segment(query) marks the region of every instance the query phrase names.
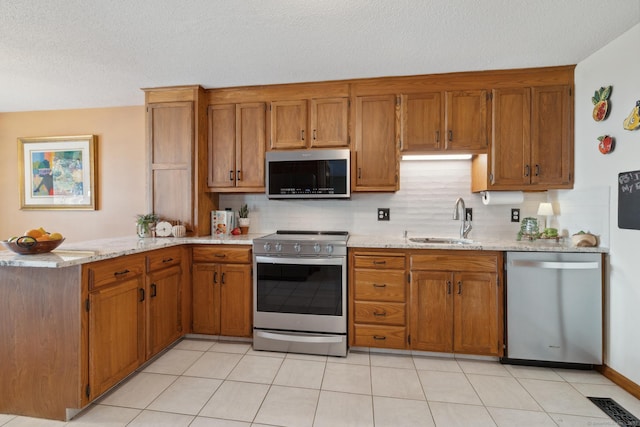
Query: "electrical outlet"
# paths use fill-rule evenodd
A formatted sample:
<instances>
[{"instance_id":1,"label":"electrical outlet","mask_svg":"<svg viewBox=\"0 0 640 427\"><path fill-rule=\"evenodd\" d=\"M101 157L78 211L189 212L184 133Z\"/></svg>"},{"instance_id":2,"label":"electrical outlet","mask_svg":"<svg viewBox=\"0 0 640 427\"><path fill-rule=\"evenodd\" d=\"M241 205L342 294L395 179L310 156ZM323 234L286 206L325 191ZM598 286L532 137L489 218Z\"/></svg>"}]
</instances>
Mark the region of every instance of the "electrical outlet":
<instances>
[{"instance_id":1,"label":"electrical outlet","mask_svg":"<svg viewBox=\"0 0 640 427\"><path fill-rule=\"evenodd\" d=\"M465 208L465 219L468 221L472 221L473 219L473 212L472 208Z\"/></svg>"},{"instance_id":2,"label":"electrical outlet","mask_svg":"<svg viewBox=\"0 0 640 427\"><path fill-rule=\"evenodd\" d=\"M390 219L390 208L379 208L377 209L378 221L389 221Z\"/></svg>"},{"instance_id":3,"label":"electrical outlet","mask_svg":"<svg viewBox=\"0 0 640 427\"><path fill-rule=\"evenodd\" d=\"M520 222L520 209L516 208L512 208L511 211L511 222Z\"/></svg>"}]
</instances>

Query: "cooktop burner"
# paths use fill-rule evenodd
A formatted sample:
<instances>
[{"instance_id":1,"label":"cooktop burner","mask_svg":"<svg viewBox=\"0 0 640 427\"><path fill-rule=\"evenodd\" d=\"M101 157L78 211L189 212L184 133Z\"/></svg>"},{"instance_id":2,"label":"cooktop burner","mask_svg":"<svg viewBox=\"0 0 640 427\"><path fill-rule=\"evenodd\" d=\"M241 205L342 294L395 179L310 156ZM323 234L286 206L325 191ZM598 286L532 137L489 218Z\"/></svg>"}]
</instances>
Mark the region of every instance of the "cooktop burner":
<instances>
[{"instance_id":1,"label":"cooktop burner","mask_svg":"<svg viewBox=\"0 0 640 427\"><path fill-rule=\"evenodd\" d=\"M301 230L279 230L275 233L271 234L253 240L253 250L255 254L278 256L288 255L299 256L346 256L346 246L349 232L345 231L323 231Z\"/></svg>"}]
</instances>

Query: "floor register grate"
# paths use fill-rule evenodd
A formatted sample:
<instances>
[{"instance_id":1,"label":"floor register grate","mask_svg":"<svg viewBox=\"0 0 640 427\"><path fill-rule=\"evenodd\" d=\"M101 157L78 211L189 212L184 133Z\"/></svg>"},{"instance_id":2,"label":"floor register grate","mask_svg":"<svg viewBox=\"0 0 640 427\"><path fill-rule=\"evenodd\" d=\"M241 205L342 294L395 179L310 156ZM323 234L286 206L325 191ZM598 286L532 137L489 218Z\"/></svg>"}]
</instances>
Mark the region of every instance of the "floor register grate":
<instances>
[{"instance_id":1,"label":"floor register grate","mask_svg":"<svg viewBox=\"0 0 640 427\"><path fill-rule=\"evenodd\" d=\"M620 426L629 427L640 427L640 420L630 413L611 398L589 397L588 398Z\"/></svg>"}]
</instances>

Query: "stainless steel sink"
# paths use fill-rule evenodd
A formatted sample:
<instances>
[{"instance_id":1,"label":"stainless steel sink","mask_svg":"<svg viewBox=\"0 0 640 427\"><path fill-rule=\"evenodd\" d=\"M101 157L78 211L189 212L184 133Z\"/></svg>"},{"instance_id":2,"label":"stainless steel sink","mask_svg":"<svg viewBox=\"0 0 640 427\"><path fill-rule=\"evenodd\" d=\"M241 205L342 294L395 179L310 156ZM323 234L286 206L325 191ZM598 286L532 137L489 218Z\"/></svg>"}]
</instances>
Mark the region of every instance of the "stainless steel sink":
<instances>
[{"instance_id":1,"label":"stainless steel sink","mask_svg":"<svg viewBox=\"0 0 640 427\"><path fill-rule=\"evenodd\" d=\"M441 244L450 245L459 244L461 245L474 243L474 241L469 239L450 238L430 237L417 237L413 238L409 238L410 241L415 243L434 244Z\"/></svg>"}]
</instances>

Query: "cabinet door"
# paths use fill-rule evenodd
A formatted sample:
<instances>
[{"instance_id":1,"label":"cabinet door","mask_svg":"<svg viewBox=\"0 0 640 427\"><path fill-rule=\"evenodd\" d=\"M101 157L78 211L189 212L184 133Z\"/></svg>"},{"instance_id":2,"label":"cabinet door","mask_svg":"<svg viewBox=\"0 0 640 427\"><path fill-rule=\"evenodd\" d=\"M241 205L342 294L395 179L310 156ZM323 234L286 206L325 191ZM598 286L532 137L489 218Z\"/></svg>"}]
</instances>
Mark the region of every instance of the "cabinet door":
<instances>
[{"instance_id":1,"label":"cabinet door","mask_svg":"<svg viewBox=\"0 0 640 427\"><path fill-rule=\"evenodd\" d=\"M252 290L251 269L251 265L236 265L229 264L221 266L220 283L220 335L249 337L252 333Z\"/></svg>"},{"instance_id":2,"label":"cabinet door","mask_svg":"<svg viewBox=\"0 0 640 427\"><path fill-rule=\"evenodd\" d=\"M143 276L139 275L111 286L105 286L89 293L89 312L88 316L89 326L89 373L90 395L89 400L92 400L132 372L145 361L144 342L144 318L145 294L143 280Z\"/></svg>"},{"instance_id":3,"label":"cabinet door","mask_svg":"<svg viewBox=\"0 0 640 427\"><path fill-rule=\"evenodd\" d=\"M532 184L544 185L548 188L569 188L572 182L573 162L572 163L573 154L571 133L572 126L571 115L570 88L566 86L532 87L532 149L531 154L532 162L532 173L531 180Z\"/></svg>"},{"instance_id":4,"label":"cabinet door","mask_svg":"<svg viewBox=\"0 0 640 427\"><path fill-rule=\"evenodd\" d=\"M306 124L307 124L307 100L292 100L288 101L275 101L271 102L270 149L284 149L305 148L307 144L306 139L308 136Z\"/></svg>"},{"instance_id":5,"label":"cabinet door","mask_svg":"<svg viewBox=\"0 0 640 427\"><path fill-rule=\"evenodd\" d=\"M451 272L433 271L417 271L411 273L411 348L417 350L451 352L453 348L453 276Z\"/></svg>"},{"instance_id":6,"label":"cabinet door","mask_svg":"<svg viewBox=\"0 0 640 427\"><path fill-rule=\"evenodd\" d=\"M440 92L435 92L431 93L425 93L402 95L402 136L401 151L406 152L416 152L435 151L444 148L441 143L442 137L442 126L444 109L442 108L441 101L442 96Z\"/></svg>"},{"instance_id":7,"label":"cabinet door","mask_svg":"<svg viewBox=\"0 0 640 427\"><path fill-rule=\"evenodd\" d=\"M500 325L498 305L500 300L498 292L496 273L462 272L454 274L454 352L478 354L483 355L499 355L499 341L501 341L498 330Z\"/></svg>"},{"instance_id":8,"label":"cabinet door","mask_svg":"<svg viewBox=\"0 0 640 427\"><path fill-rule=\"evenodd\" d=\"M531 140L530 133L531 113L530 88L509 88L507 89L497 89L493 90L492 116L493 120L492 135L492 142L490 154L491 173L489 178L491 185L503 187L514 186L514 188L521 188L530 182L531 170L530 154L531 150Z\"/></svg>"},{"instance_id":9,"label":"cabinet door","mask_svg":"<svg viewBox=\"0 0 640 427\"><path fill-rule=\"evenodd\" d=\"M193 102L172 102L151 104L147 105L148 136L150 140L150 151L151 195L152 211L161 217L180 220L190 231L194 226L192 167L192 157L194 141L194 119Z\"/></svg>"},{"instance_id":10,"label":"cabinet door","mask_svg":"<svg viewBox=\"0 0 640 427\"><path fill-rule=\"evenodd\" d=\"M445 150L450 151L479 152L486 152L488 144L487 133L487 90L469 90L467 91L460 91L446 92L446 105L445 128L446 129Z\"/></svg>"},{"instance_id":11,"label":"cabinet door","mask_svg":"<svg viewBox=\"0 0 640 427\"><path fill-rule=\"evenodd\" d=\"M226 104L224 105L211 105L208 109L208 137L209 159L208 187L235 187L236 145L236 104Z\"/></svg>"},{"instance_id":12,"label":"cabinet door","mask_svg":"<svg viewBox=\"0 0 640 427\"><path fill-rule=\"evenodd\" d=\"M399 137L399 112L396 95L385 95L383 96L366 96L356 97L355 127L356 153L355 165L356 173L352 173L355 183L352 190L357 191L398 191L398 172L399 166L397 141Z\"/></svg>"},{"instance_id":13,"label":"cabinet door","mask_svg":"<svg viewBox=\"0 0 640 427\"><path fill-rule=\"evenodd\" d=\"M148 297L147 346L147 358L151 357L179 338L182 332L181 317L181 294L182 272L180 266L175 266L149 274L147 292Z\"/></svg>"},{"instance_id":14,"label":"cabinet door","mask_svg":"<svg viewBox=\"0 0 640 427\"><path fill-rule=\"evenodd\" d=\"M236 105L236 188L248 191L264 191L265 179L265 149L266 127L266 107L265 103L246 103Z\"/></svg>"},{"instance_id":15,"label":"cabinet door","mask_svg":"<svg viewBox=\"0 0 640 427\"><path fill-rule=\"evenodd\" d=\"M206 263L205 264L195 263L192 269L192 305L193 333L216 335L220 334L220 288L219 283L220 273L220 269L219 265Z\"/></svg>"},{"instance_id":16,"label":"cabinet door","mask_svg":"<svg viewBox=\"0 0 640 427\"><path fill-rule=\"evenodd\" d=\"M348 98L329 98L325 99L315 99L311 100L311 147L321 148L328 147L346 147L349 145L348 132Z\"/></svg>"}]
</instances>

